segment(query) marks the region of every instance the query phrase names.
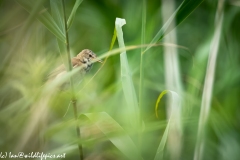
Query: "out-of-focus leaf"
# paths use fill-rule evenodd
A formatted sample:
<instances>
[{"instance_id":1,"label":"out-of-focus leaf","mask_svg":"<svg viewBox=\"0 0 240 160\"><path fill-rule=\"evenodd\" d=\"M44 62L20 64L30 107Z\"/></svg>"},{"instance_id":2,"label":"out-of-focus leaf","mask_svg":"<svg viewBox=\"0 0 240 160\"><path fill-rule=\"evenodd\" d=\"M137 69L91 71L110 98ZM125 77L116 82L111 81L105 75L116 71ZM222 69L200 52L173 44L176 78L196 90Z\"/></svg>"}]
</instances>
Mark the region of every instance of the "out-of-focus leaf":
<instances>
[{"instance_id":1,"label":"out-of-focus leaf","mask_svg":"<svg viewBox=\"0 0 240 160\"><path fill-rule=\"evenodd\" d=\"M93 124L97 126L106 137L129 159L134 160L143 160L136 146L130 137L120 125L110 116L106 113L105 112L101 112L99 113L94 113L84 114L80 115L80 119L83 116L87 117Z\"/></svg>"},{"instance_id":2,"label":"out-of-focus leaf","mask_svg":"<svg viewBox=\"0 0 240 160\"><path fill-rule=\"evenodd\" d=\"M177 18L176 16L177 21L176 26L183 22L201 3L205 0L184 0L184 1L177 13Z\"/></svg>"},{"instance_id":3,"label":"out-of-focus leaf","mask_svg":"<svg viewBox=\"0 0 240 160\"><path fill-rule=\"evenodd\" d=\"M20 98L20 99L10 104L0 111L0 115L1 119L7 118L10 117L20 111L26 109L26 108L30 103L28 100L27 102L25 98ZM17 106L21 106L21 108L19 107Z\"/></svg>"},{"instance_id":4,"label":"out-of-focus leaf","mask_svg":"<svg viewBox=\"0 0 240 160\"><path fill-rule=\"evenodd\" d=\"M60 30L64 33L64 17L63 8L61 0L50 0L50 3L52 16L58 26Z\"/></svg>"},{"instance_id":5,"label":"out-of-focus leaf","mask_svg":"<svg viewBox=\"0 0 240 160\"><path fill-rule=\"evenodd\" d=\"M167 141L169 129L170 123L170 121L169 121L165 130L162 138L158 147L157 152L155 156L154 160L158 160L163 159L163 155L164 153L163 152Z\"/></svg>"},{"instance_id":6,"label":"out-of-focus leaf","mask_svg":"<svg viewBox=\"0 0 240 160\"><path fill-rule=\"evenodd\" d=\"M144 52L144 53L149 49L156 43L161 39L162 39L164 35L167 31L169 27L173 21L177 14L184 2L182 3L181 4L172 15L162 27L155 36L150 43L150 44L146 49Z\"/></svg>"},{"instance_id":7,"label":"out-of-focus leaf","mask_svg":"<svg viewBox=\"0 0 240 160\"><path fill-rule=\"evenodd\" d=\"M127 100L128 108L131 115L132 113L132 118L131 120L132 126L137 127L139 123L139 111L137 99L133 83L132 78L131 72L129 66L127 57L126 52L126 50L123 50L120 55L121 69L121 76L123 91L125 96L126 102ZM125 47L123 36L122 27L126 23L125 19L116 18L115 25L117 33L118 43L119 43L119 47L124 49Z\"/></svg>"},{"instance_id":8,"label":"out-of-focus leaf","mask_svg":"<svg viewBox=\"0 0 240 160\"><path fill-rule=\"evenodd\" d=\"M84 0L76 0L76 1L70 15L67 22L67 27L69 30L73 22L76 12L78 8L82 2Z\"/></svg>"},{"instance_id":9,"label":"out-of-focus leaf","mask_svg":"<svg viewBox=\"0 0 240 160\"><path fill-rule=\"evenodd\" d=\"M171 93L170 108L171 106L171 114L169 120L169 121L165 130L162 138L156 153L154 160L164 159L163 158L164 150L165 144L166 144L169 132L171 132L175 131L170 128L176 128L177 126L177 129L181 129L179 124L177 123L180 123L175 121L180 119L178 118L176 118L176 110L177 112L179 107L180 109L180 99L177 93L173 91L168 90L164 90L159 96L157 100L155 108L156 115L158 118L157 112L158 104L159 104L162 97L167 93Z\"/></svg>"},{"instance_id":10,"label":"out-of-focus leaf","mask_svg":"<svg viewBox=\"0 0 240 160\"><path fill-rule=\"evenodd\" d=\"M140 113L142 109L143 99L144 99L143 97L144 91L143 93L144 83L144 66L145 62L144 53L143 55L144 48L141 48L141 52L140 67L140 78L139 95L139 103ZM146 28L146 1L144 0L142 0L142 22L141 39L141 44L145 44L146 34L145 32Z\"/></svg>"},{"instance_id":11,"label":"out-of-focus leaf","mask_svg":"<svg viewBox=\"0 0 240 160\"><path fill-rule=\"evenodd\" d=\"M209 117L209 111L210 113L212 95L214 83L215 70L218 52L221 36L223 23L224 13L224 0L219 0L218 3L218 8L216 12L216 17L215 15L216 21L214 35L213 35L209 52L209 56L208 61L206 73L204 85L202 98L201 105L201 110L199 120L198 130L197 141L195 149L194 158L196 160L201 160L203 156L203 152L202 151L204 147L204 136L206 124Z\"/></svg>"},{"instance_id":12,"label":"out-of-focus leaf","mask_svg":"<svg viewBox=\"0 0 240 160\"><path fill-rule=\"evenodd\" d=\"M64 24L64 17L62 1L60 0L51 0L50 3L52 16L56 23L59 27L60 30L64 33L65 33ZM67 56L66 52L67 54L66 45L65 47L66 44L62 41L58 39L57 39L60 52L62 60L66 67L67 65Z\"/></svg>"},{"instance_id":13,"label":"out-of-focus leaf","mask_svg":"<svg viewBox=\"0 0 240 160\"><path fill-rule=\"evenodd\" d=\"M168 20L162 27L155 36L150 43L150 44L146 49L144 52L145 52L152 47L153 43L154 44L164 37L164 35L170 32L173 28L169 28L174 21L175 18L177 18L177 21L176 26L177 26L182 22L198 7L204 0L184 0L172 15Z\"/></svg>"},{"instance_id":14,"label":"out-of-focus leaf","mask_svg":"<svg viewBox=\"0 0 240 160\"><path fill-rule=\"evenodd\" d=\"M44 26L51 32L60 40L64 42L65 42L65 37L63 33L56 23L53 19L51 15L49 13L46 8L42 7L40 10L40 11L37 17L38 20L43 23ZM31 13L34 7L34 5L31 5L35 2L30 0L26 1L27 0L16 0L17 3L30 13Z\"/></svg>"}]
</instances>

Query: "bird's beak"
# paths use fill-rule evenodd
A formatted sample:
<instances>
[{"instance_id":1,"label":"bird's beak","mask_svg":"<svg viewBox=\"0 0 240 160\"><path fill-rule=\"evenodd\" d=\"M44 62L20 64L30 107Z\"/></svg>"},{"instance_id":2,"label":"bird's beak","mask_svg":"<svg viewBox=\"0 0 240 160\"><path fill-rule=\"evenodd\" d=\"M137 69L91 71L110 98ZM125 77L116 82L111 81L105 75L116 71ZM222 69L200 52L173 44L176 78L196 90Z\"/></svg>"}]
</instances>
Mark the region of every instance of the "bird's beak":
<instances>
[{"instance_id":1,"label":"bird's beak","mask_svg":"<svg viewBox=\"0 0 240 160\"><path fill-rule=\"evenodd\" d=\"M101 60L96 60L98 61L96 62L103 63L103 61Z\"/></svg>"},{"instance_id":2,"label":"bird's beak","mask_svg":"<svg viewBox=\"0 0 240 160\"><path fill-rule=\"evenodd\" d=\"M97 57L94 57L94 62L104 63L103 62L103 61Z\"/></svg>"},{"instance_id":3,"label":"bird's beak","mask_svg":"<svg viewBox=\"0 0 240 160\"><path fill-rule=\"evenodd\" d=\"M104 62L95 55L92 60L94 61L92 62L97 62L102 63Z\"/></svg>"}]
</instances>

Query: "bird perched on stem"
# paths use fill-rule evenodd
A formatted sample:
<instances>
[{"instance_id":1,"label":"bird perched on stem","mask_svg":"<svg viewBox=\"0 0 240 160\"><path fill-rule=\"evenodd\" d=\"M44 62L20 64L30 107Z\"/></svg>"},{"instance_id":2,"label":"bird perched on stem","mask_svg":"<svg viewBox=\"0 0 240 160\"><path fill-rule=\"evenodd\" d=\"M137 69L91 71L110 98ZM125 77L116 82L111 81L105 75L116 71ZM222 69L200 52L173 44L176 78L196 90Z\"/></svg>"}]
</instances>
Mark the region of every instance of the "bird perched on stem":
<instances>
[{"instance_id":1,"label":"bird perched on stem","mask_svg":"<svg viewBox=\"0 0 240 160\"><path fill-rule=\"evenodd\" d=\"M71 61L73 69L80 67L79 70L80 68L79 72L74 75L73 76L73 82L76 83L80 83L85 74L90 70L94 62L98 62L102 63L103 62L99 59L97 57L95 53L88 49L85 49L81 51L77 56L72 58ZM58 67L52 72L50 74L47 82L51 82L53 80L57 79L61 77L67 73L67 70L64 64L63 64ZM65 84L62 85L65 86Z\"/></svg>"}]
</instances>

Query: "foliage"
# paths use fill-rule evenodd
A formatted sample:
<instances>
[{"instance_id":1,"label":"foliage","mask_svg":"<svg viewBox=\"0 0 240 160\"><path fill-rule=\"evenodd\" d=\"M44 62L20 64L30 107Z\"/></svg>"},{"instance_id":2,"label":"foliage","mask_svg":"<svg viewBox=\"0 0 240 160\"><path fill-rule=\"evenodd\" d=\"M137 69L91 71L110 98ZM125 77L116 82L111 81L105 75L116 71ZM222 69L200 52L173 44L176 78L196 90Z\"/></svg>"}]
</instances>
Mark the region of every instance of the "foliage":
<instances>
[{"instance_id":1,"label":"foliage","mask_svg":"<svg viewBox=\"0 0 240 160\"><path fill-rule=\"evenodd\" d=\"M240 11L238 1L185 0L176 2L175 10L168 19L167 23L162 23L162 5L160 1L141 1L134 1L118 0L114 1L74 0L65 0L64 4L57 0L18 0L12 1L0 0L0 57L0 96L0 153L7 152L17 153L20 151L25 153L38 152L57 154L66 153L66 159L79 159L78 145L82 145L85 159L172 159L171 142L180 142L173 139L172 133L179 132L182 144L179 159L195 159L197 147L197 159L238 159L240 146L239 104L240 86L240 63L239 46L240 38L239 25ZM60 92L56 86L69 80L72 75L77 74L78 70L73 70L60 79L46 85L48 74L61 63L67 65L66 33L68 33L71 56L77 55L82 49L89 48L105 61L102 65L96 63L80 84L74 87L78 111L78 120L74 120L74 111L69 106L72 96L70 88ZM176 48L179 54L178 58L181 81L183 88L183 93L179 95L172 91L166 91L166 83L163 78L168 74L164 70L164 63L169 63L163 58L165 46ZM162 43L162 39L175 28L176 30L177 44ZM126 26L115 26L116 17L126 19ZM168 98L173 106L171 116L167 114ZM178 101L181 101L181 117L175 117L177 111ZM65 30L63 8L66 8L67 26ZM76 135L76 123L81 129L81 138ZM167 93L171 93L173 98L162 96ZM208 78L213 78L210 87L207 82ZM199 144L203 144L203 151L198 150ZM176 27L168 27L175 22ZM207 106L208 113L202 109ZM217 53L215 57L211 57L212 53ZM219 14L223 17L220 22ZM119 47L116 40L117 35ZM207 59L214 59L213 62Z\"/></svg>"}]
</instances>

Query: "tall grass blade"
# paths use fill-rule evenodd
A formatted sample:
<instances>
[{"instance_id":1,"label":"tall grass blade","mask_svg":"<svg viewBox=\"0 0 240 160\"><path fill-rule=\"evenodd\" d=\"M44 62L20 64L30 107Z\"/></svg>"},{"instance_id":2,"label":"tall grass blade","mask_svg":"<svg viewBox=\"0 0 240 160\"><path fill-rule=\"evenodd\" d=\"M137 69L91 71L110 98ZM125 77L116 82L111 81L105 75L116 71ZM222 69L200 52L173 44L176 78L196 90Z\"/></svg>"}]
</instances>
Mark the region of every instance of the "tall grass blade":
<instances>
[{"instance_id":1,"label":"tall grass blade","mask_svg":"<svg viewBox=\"0 0 240 160\"><path fill-rule=\"evenodd\" d=\"M169 33L174 28L169 28L170 25L171 27L171 23L174 23L174 19L176 16L178 20L175 27L179 25L181 23L197 8L204 0L184 0L171 16L168 20L162 27L155 36L150 43L150 45L145 49L144 53L152 47L152 44L154 44L158 42L159 40L163 38L165 34Z\"/></svg>"},{"instance_id":2,"label":"tall grass blade","mask_svg":"<svg viewBox=\"0 0 240 160\"><path fill-rule=\"evenodd\" d=\"M170 121L169 121L163 135L157 150L157 152L155 156L154 160L159 160L163 159L164 154L164 150L168 137L169 131Z\"/></svg>"},{"instance_id":3,"label":"tall grass blade","mask_svg":"<svg viewBox=\"0 0 240 160\"><path fill-rule=\"evenodd\" d=\"M144 79L144 55L143 53L144 49L142 46L141 51L141 55L140 53L141 58L140 63L140 78L139 95L139 103L140 113L141 111L143 103L142 100L144 99L143 96ZM141 39L141 43L142 45L145 44L145 38L146 22L146 0L142 0L142 22Z\"/></svg>"},{"instance_id":4,"label":"tall grass blade","mask_svg":"<svg viewBox=\"0 0 240 160\"><path fill-rule=\"evenodd\" d=\"M120 125L110 116L106 113L105 112L101 112L99 113L95 113L81 114L79 118L80 118L83 116L87 117L91 122L92 123L97 126L100 131L114 144L126 157L131 160L143 160L143 159L138 151L137 147L135 145L130 137Z\"/></svg>"},{"instance_id":5,"label":"tall grass blade","mask_svg":"<svg viewBox=\"0 0 240 160\"><path fill-rule=\"evenodd\" d=\"M137 127L139 123L139 111L136 94L135 91L132 79L132 77L128 62L126 53L124 41L123 37L122 26L127 23L126 22L125 19L116 18L115 25L117 33L118 43L119 43L119 47L125 49L121 52L120 56L121 68L121 77L123 90L125 98L127 102L129 113L130 114L132 115L132 118L130 122L133 127Z\"/></svg>"},{"instance_id":6,"label":"tall grass blade","mask_svg":"<svg viewBox=\"0 0 240 160\"><path fill-rule=\"evenodd\" d=\"M182 83L180 77L180 69L178 57L178 52L177 48L174 47L164 46L164 60L165 74L164 72L166 89L174 91L179 95L181 95L182 91ZM181 143L181 135L180 130L170 130L169 132L168 145L168 149L170 153L170 158L176 160L180 158L180 153L182 144ZM167 23L168 21L168 17L173 13L175 9L175 5L174 1L168 1L162 0L162 15L163 23ZM175 27L175 16L168 27L168 29L172 31L163 38L164 43L171 43L176 44L177 42L177 35ZM167 100L167 118L169 119L172 112L176 113L175 114L176 121L177 121L179 126L176 128L181 128L181 105L177 108L171 108L171 100L169 97Z\"/></svg>"},{"instance_id":7,"label":"tall grass blade","mask_svg":"<svg viewBox=\"0 0 240 160\"><path fill-rule=\"evenodd\" d=\"M155 160L163 159L165 144L166 144L168 140L168 144L169 142L169 137L170 139L173 133L174 135L174 132L178 132L182 129L180 128L179 127L179 122L178 114L177 110L178 111L180 107L180 99L177 93L173 91L168 90L164 90L159 96L156 103L155 110L156 116L158 117L157 111L159 103L160 103L161 99L165 94L170 93L171 97L169 108L170 107L172 108L172 112L170 113L170 117L166 128L163 135L162 139L158 147L157 152L154 159ZM178 145L175 141L176 148ZM175 153L170 153L173 154ZM176 149L178 149L177 147Z\"/></svg>"},{"instance_id":8,"label":"tall grass blade","mask_svg":"<svg viewBox=\"0 0 240 160\"><path fill-rule=\"evenodd\" d=\"M50 0L50 4L52 16L56 23L59 27L59 28L65 35L64 22L64 16L62 2L58 0ZM57 39L58 44L62 61L65 65L66 67L67 65L67 56L66 52L67 54L66 46L65 42L61 41L62 40Z\"/></svg>"},{"instance_id":9,"label":"tall grass blade","mask_svg":"<svg viewBox=\"0 0 240 160\"><path fill-rule=\"evenodd\" d=\"M63 42L65 42L65 36L64 34L58 26L52 17L49 13L46 8L42 7L41 7L40 11L37 17L38 20L51 32L60 40ZM30 13L33 11L34 7L32 4L32 1L20 0L16 0L17 3L24 8L24 9Z\"/></svg>"},{"instance_id":10,"label":"tall grass blade","mask_svg":"<svg viewBox=\"0 0 240 160\"><path fill-rule=\"evenodd\" d=\"M50 0L50 3L52 16L58 26L60 30L64 33L64 15L62 7L63 8L61 1L57 0Z\"/></svg>"},{"instance_id":11,"label":"tall grass blade","mask_svg":"<svg viewBox=\"0 0 240 160\"><path fill-rule=\"evenodd\" d=\"M224 0L219 0L218 3L218 8L216 13L215 22L215 29L210 48L209 53L209 55L207 67L205 79L203 92L201 106L201 110L199 120L198 131L196 147L195 146L194 160L200 160L203 158L204 142L204 136L206 127L206 123L208 119L211 105L212 93L214 79L217 56L219 45L221 37L221 32L223 23L224 11Z\"/></svg>"},{"instance_id":12,"label":"tall grass blade","mask_svg":"<svg viewBox=\"0 0 240 160\"><path fill-rule=\"evenodd\" d=\"M184 0L183 4L179 10L178 11L176 19L177 19L176 26L183 22L201 3L205 0ZM171 31L170 29L169 31Z\"/></svg>"},{"instance_id":13,"label":"tall grass blade","mask_svg":"<svg viewBox=\"0 0 240 160\"><path fill-rule=\"evenodd\" d=\"M158 32L155 36L150 43L150 45L145 49L144 53L151 48L153 44L157 43L160 39L162 39L167 30L172 23L172 22L175 18L177 14L184 2L180 4L180 5L171 16L164 24L163 26Z\"/></svg>"},{"instance_id":14,"label":"tall grass blade","mask_svg":"<svg viewBox=\"0 0 240 160\"><path fill-rule=\"evenodd\" d=\"M73 8L67 22L67 26L68 30L69 30L72 24L75 17L76 12L78 8L83 1L84 0L76 0Z\"/></svg>"},{"instance_id":15,"label":"tall grass blade","mask_svg":"<svg viewBox=\"0 0 240 160\"><path fill-rule=\"evenodd\" d=\"M144 55L143 53L144 49L142 46L140 56L140 77L139 94L139 110L140 120L141 120L143 116L143 113L142 108L143 110L143 104L144 96L143 97L144 92L143 89L144 91ZM144 0L142 0L142 21L141 38L141 43L142 45L145 44L145 38L146 22L146 1ZM142 133L140 133L139 140L140 148L142 148ZM141 128L143 128L142 126Z\"/></svg>"}]
</instances>

